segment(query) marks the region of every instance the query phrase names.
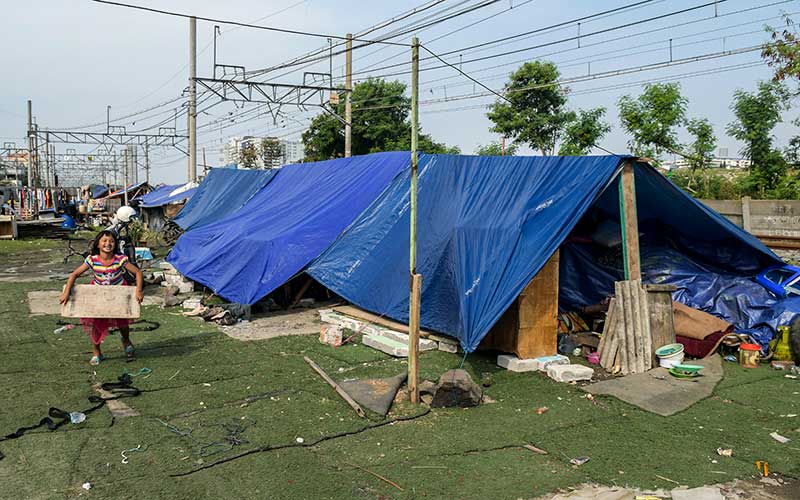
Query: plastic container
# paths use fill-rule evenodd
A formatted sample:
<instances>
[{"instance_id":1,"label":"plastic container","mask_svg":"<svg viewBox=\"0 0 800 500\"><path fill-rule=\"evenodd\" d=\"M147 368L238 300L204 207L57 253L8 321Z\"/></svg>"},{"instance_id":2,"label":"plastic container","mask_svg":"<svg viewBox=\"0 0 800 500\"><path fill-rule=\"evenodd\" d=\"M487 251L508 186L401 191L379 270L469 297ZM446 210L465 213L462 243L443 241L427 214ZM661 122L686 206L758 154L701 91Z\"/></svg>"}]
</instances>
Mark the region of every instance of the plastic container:
<instances>
[{"instance_id":1,"label":"plastic container","mask_svg":"<svg viewBox=\"0 0 800 500\"><path fill-rule=\"evenodd\" d=\"M665 345L659 348L654 352L659 359L659 365L667 369L672 368L682 363L684 358L684 349L683 345L679 343Z\"/></svg>"},{"instance_id":2,"label":"plastic container","mask_svg":"<svg viewBox=\"0 0 800 500\"><path fill-rule=\"evenodd\" d=\"M758 344L750 344L744 343L739 346L739 362L742 367L747 368L757 368L761 349Z\"/></svg>"}]
</instances>

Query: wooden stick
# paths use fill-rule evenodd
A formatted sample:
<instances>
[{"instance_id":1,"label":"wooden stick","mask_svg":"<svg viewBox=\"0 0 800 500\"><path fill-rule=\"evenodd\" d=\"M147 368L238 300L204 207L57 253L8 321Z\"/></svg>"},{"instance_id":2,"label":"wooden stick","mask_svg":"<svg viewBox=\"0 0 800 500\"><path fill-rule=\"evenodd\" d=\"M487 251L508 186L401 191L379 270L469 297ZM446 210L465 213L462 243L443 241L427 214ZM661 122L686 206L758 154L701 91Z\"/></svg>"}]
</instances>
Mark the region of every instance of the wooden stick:
<instances>
[{"instance_id":1,"label":"wooden stick","mask_svg":"<svg viewBox=\"0 0 800 500\"><path fill-rule=\"evenodd\" d=\"M529 444L524 444L523 447L535 453L542 455L546 455L549 453L548 452L544 450Z\"/></svg>"},{"instance_id":2,"label":"wooden stick","mask_svg":"<svg viewBox=\"0 0 800 500\"><path fill-rule=\"evenodd\" d=\"M368 473L385 482L393 486L399 490L404 492L404 489L394 482L372 471L362 467L358 465L347 462L342 462L347 465L351 466Z\"/></svg>"},{"instance_id":3,"label":"wooden stick","mask_svg":"<svg viewBox=\"0 0 800 500\"><path fill-rule=\"evenodd\" d=\"M303 297L303 296L314 280L309 276L306 281L298 292L295 296L293 301L290 306L290 308L294 308L299 304Z\"/></svg>"},{"instance_id":4,"label":"wooden stick","mask_svg":"<svg viewBox=\"0 0 800 500\"><path fill-rule=\"evenodd\" d=\"M411 403L416 404L420 402L418 383L419 374L418 357L419 333L420 308L422 276L414 273L411 277L411 283L409 325L408 373L408 386Z\"/></svg>"},{"instance_id":5,"label":"wooden stick","mask_svg":"<svg viewBox=\"0 0 800 500\"><path fill-rule=\"evenodd\" d=\"M330 378L324 370L319 367L316 363L306 356L304 356L304 360L343 398L356 412L361 418L366 418L366 415L364 411L352 397L348 394L334 381Z\"/></svg>"},{"instance_id":6,"label":"wooden stick","mask_svg":"<svg viewBox=\"0 0 800 500\"><path fill-rule=\"evenodd\" d=\"M643 338L644 342L643 344L644 350L643 354L645 367L646 370L653 368L653 356L654 352L650 319L651 313L647 290L640 284L639 288L640 300L643 310L643 330L644 334Z\"/></svg>"}]
</instances>

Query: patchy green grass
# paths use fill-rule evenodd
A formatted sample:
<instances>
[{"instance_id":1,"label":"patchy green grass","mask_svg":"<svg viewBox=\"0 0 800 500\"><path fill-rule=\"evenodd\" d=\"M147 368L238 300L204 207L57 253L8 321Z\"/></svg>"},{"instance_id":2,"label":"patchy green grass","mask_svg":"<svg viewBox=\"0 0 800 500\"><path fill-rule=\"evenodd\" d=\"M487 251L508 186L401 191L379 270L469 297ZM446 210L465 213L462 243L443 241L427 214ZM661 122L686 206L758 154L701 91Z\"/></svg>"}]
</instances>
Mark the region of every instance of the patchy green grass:
<instances>
[{"instance_id":1,"label":"patchy green grass","mask_svg":"<svg viewBox=\"0 0 800 500\"><path fill-rule=\"evenodd\" d=\"M302 360L306 354L337 379L393 375L405 371L406 363L357 344L331 349L310 336L247 342L234 341L207 324L155 307L144 308L143 318L161 323L157 331L132 333L139 359L126 364L117 335L110 336L103 345L109 359L96 368L88 366L91 348L87 336L79 329L53 335L57 316L27 317L26 292L60 287L60 282L32 283L0 283L0 402L0 435L39 421L51 406L70 411L86 409L93 381L113 381L125 370L153 369L152 374L133 379L144 394L124 401L141 413L139 417L113 419L105 407L91 414L84 423L50 431L37 429L18 439L0 442L0 498L222 498L527 498L583 482L669 488L675 486L658 475L693 487L755 475L755 460L769 460L771 471L800 477L800 417L785 416L800 413L800 380L791 380L765 367L747 371L729 363L715 395L670 418L652 415L612 398L597 397L595 405L575 386L556 383L538 374L517 374L498 369L489 353L468 356L465 366L477 380L491 372L493 383L485 392L498 402L470 409L437 409L419 418L366 430L380 418L360 419ZM421 355L421 375L431 380L462 362L460 356L434 352ZM293 446L256 453L185 476L173 477L258 446ZM389 418L414 416L425 410L406 403L394 408ZM542 457L520 447L528 442L551 452ZM238 424L240 444L232 445L223 438ZM129 464L121 464L121 451L146 446L145 452L131 452ZM366 468L399 484L401 490L350 464ZM794 440L782 445L768 437L774 430ZM324 440L315 446L298 446L346 431L354 434ZM733 458L717 456L716 447L734 448ZM592 459L576 468L568 460L581 455ZM178 435L156 419L163 420L192 437ZM88 493L79 487L86 481L95 485ZM542 405L551 409L540 416L535 411Z\"/></svg>"}]
</instances>

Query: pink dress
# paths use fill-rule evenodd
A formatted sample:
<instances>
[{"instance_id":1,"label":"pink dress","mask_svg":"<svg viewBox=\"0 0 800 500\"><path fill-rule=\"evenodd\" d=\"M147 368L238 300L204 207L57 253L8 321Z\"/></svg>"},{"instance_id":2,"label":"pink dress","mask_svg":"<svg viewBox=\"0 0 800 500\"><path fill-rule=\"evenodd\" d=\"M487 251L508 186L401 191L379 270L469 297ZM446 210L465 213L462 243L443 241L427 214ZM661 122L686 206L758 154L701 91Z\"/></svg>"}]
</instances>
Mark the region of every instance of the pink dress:
<instances>
[{"instance_id":1,"label":"pink dress","mask_svg":"<svg viewBox=\"0 0 800 500\"><path fill-rule=\"evenodd\" d=\"M120 254L116 254L110 263L106 264L102 262L99 255L91 255L86 258L84 262L92 271L94 276L90 284L110 286L119 285L123 286L127 285L124 279L124 268L128 261L128 257ZM85 331L90 337L92 341L95 345L99 345L108 334L110 328L119 328L128 326L132 321L128 319L118 318L81 318L81 323Z\"/></svg>"}]
</instances>

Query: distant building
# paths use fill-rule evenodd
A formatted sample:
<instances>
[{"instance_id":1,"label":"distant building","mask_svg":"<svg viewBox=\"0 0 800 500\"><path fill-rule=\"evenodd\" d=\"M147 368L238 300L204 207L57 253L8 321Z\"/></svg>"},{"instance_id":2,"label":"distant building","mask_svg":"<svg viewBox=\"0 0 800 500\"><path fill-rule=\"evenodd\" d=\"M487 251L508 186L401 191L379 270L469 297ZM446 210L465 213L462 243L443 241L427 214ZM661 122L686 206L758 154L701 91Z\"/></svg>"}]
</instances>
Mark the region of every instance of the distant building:
<instances>
[{"instance_id":1,"label":"distant building","mask_svg":"<svg viewBox=\"0 0 800 500\"><path fill-rule=\"evenodd\" d=\"M265 166L260 151L262 140L268 137L244 136L242 137L233 137L222 147L220 160L222 164L228 164L236 163L242 169L241 154L242 150L252 144L259 152L256 162L255 168L261 169L268 168L278 168L285 164L301 162L304 157L304 150L301 141L292 141L280 140L281 156L273 161L271 165Z\"/></svg>"},{"instance_id":2,"label":"distant building","mask_svg":"<svg viewBox=\"0 0 800 500\"><path fill-rule=\"evenodd\" d=\"M752 162L748 159L728 156L728 148L721 147L718 151L718 155L710 159L708 167L711 168L736 169L744 169L749 168ZM691 167L688 159L682 157L678 157L673 160L662 162L661 167L668 170L687 168Z\"/></svg>"}]
</instances>

